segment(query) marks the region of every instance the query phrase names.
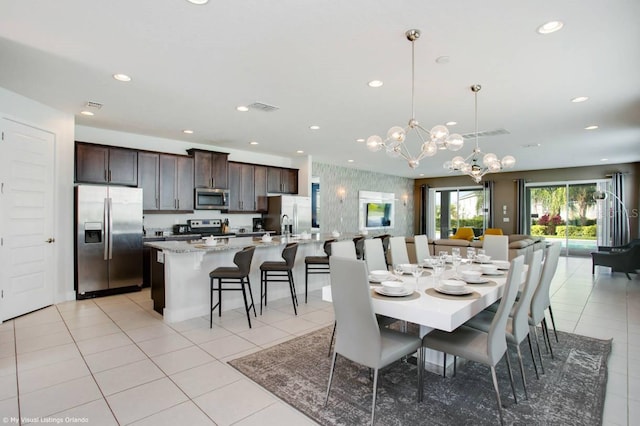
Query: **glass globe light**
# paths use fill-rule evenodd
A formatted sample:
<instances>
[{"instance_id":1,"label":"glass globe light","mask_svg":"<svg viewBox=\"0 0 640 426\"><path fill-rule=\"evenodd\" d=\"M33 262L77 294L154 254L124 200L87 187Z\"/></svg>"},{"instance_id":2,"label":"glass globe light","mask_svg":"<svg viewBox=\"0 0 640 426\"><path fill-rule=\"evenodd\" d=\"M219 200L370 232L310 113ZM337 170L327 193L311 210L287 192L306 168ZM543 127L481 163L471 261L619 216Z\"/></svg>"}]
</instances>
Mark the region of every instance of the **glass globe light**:
<instances>
[{"instance_id":1,"label":"glass globe light","mask_svg":"<svg viewBox=\"0 0 640 426\"><path fill-rule=\"evenodd\" d=\"M490 163L488 166L489 171L495 173L495 172L499 172L501 169L501 163L498 161L497 161Z\"/></svg>"},{"instance_id":2,"label":"glass globe light","mask_svg":"<svg viewBox=\"0 0 640 426\"><path fill-rule=\"evenodd\" d=\"M450 134L446 142L446 148L452 151L457 151L461 149L463 147L464 143L463 137L459 134Z\"/></svg>"},{"instance_id":3,"label":"glass globe light","mask_svg":"<svg viewBox=\"0 0 640 426\"><path fill-rule=\"evenodd\" d=\"M464 163L460 168L461 171L466 174L470 174L472 169L472 166L468 163Z\"/></svg>"},{"instance_id":4,"label":"glass globe light","mask_svg":"<svg viewBox=\"0 0 640 426\"><path fill-rule=\"evenodd\" d=\"M506 169L514 167L516 161L514 157L510 155L506 155L502 160L502 167Z\"/></svg>"},{"instance_id":5,"label":"glass globe light","mask_svg":"<svg viewBox=\"0 0 640 426\"><path fill-rule=\"evenodd\" d=\"M387 137L390 140L400 143L404 142L405 138L406 138L406 134L404 129L398 126L394 126L388 130Z\"/></svg>"},{"instance_id":6,"label":"glass globe light","mask_svg":"<svg viewBox=\"0 0 640 426\"><path fill-rule=\"evenodd\" d=\"M444 143L444 142L447 138L449 136L449 132L446 126L441 125L437 125L432 128L430 132L431 138L432 141L438 143Z\"/></svg>"},{"instance_id":7,"label":"glass globe light","mask_svg":"<svg viewBox=\"0 0 640 426\"><path fill-rule=\"evenodd\" d=\"M497 157L496 155L492 153L487 153L489 154L485 154L483 158L483 164L488 167L490 164L495 162L498 161Z\"/></svg>"},{"instance_id":8,"label":"glass globe light","mask_svg":"<svg viewBox=\"0 0 640 426\"><path fill-rule=\"evenodd\" d=\"M419 166L419 161L417 160L413 160L413 159L408 161L408 164L410 168L414 169Z\"/></svg>"},{"instance_id":9,"label":"glass globe light","mask_svg":"<svg viewBox=\"0 0 640 426\"><path fill-rule=\"evenodd\" d=\"M366 144L367 147L370 151L375 152L379 151L382 147L382 140L380 136L376 135L372 135L367 139Z\"/></svg>"},{"instance_id":10,"label":"glass globe light","mask_svg":"<svg viewBox=\"0 0 640 426\"><path fill-rule=\"evenodd\" d=\"M451 161L451 165L452 165L454 169L459 170L461 169L465 162L464 158L460 156L455 156Z\"/></svg>"},{"instance_id":11,"label":"glass globe light","mask_svg":"<svg viewBox=\"0 0 640 426\"><path fill-rule=\"evenodd\" d=\"M438 149L436 143L432 141L431 141L423 143L421 150L424 155L429 157L433 156L437 153Z\"/></svg>"}]
</instances>

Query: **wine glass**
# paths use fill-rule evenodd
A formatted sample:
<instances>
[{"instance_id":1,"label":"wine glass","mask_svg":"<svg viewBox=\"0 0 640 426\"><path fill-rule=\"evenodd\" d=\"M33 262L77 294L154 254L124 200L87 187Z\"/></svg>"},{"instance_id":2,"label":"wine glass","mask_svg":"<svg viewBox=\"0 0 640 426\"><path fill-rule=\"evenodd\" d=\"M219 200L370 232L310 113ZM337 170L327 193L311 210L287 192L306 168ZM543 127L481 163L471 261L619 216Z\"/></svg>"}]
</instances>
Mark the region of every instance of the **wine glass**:
<instances>
[{"instance_id":1,"label":"wine glass","mask_svg":"<svg viewBox=\"0 0 640 426\"><path fill-rule=\"evenodd\" d=\"M467 250L467 258L471 263L474 259L476 254L475 248L472 247L468 247Z\"/></svg>"},{"instance_id":2,"label":"wine glass","mask_svg":"<svg viewBox=\"0 0 640 426\"><path fill-rule=\"evenodd\" d=\"M417 290L418 286L418 280L421 275L422 275L423 271L422 266L419 264L417 264L412 266L411 271L412 274L415 278L415 290Z\"/></svg>"},{"instance_id":3,"label":"wine glass","mask_svg":"<svg viewBox=\"0 0 640 426\"><path fill-rule=\"evenodd\" d=\"M452 255L452 261L454 272L454 277L458 277L459 275L459 266L461 262L461 258L459 254L459 252L457 255L455 254Z\"/></svg>"},{"instance_id":4,"label":"wine glass","mask_svg":"<svg viewBox=\"0 0 640 426\"><path fill-rule=\"evenodd\" d=\"M403 273L403 270L400 264L393 264L393 269L394 273L397 277L401 277Z\"/></svg>"},{"instance_id":5,"label":"wine glass","mask_svg":"<svg viewBox=\"0 0 640 426\"><path fill-rule=\"evenodd\" d=\"M432 262L433 275L434 279L434 284L437 284L440 280L441 277L444 270L445 263L443 259L441 258L434 258Z\"/></svg>"},{"instance_id":6,"label":"wine glass","mask_svg":"<svg viewBox=\"0 0 640 426\"><path fill-rule=\"evenodd\" d=\"M451 251L452 256L456 256L460 257L460 248L458 247L453 247L452 246Z\"/></svg>"}]
</instances>

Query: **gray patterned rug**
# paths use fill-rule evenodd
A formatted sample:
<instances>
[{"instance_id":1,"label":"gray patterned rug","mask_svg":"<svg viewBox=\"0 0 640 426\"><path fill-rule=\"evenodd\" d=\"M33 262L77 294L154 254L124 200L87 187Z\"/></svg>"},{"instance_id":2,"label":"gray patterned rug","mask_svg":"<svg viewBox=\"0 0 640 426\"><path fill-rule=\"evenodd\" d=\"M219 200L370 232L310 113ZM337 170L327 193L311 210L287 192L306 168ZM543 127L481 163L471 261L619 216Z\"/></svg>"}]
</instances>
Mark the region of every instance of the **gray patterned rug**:
<instances>
[{"instance_id":1,"label":"gray patterned rug","mask_svg":"<svg viewBox=\"0 0 640 426\"><path fill-rule=\"evenodd\" d=\"M232 366L300 411L322 425L363 425L369 423L372 388L368 370L339 356L328 406L323 406L331 360L327 355L331 326L309 334L230 362ZM497 366L506 425L601 425L607 377L607 362L612 342L559 332L559 344L552 338L555 361L543 351L545 374L536 380L526 341L522 347L528 382L529 399L525 401L515 356L511 356L520 403L514 404L504 359ZM375 425L488 425L499 424L494 392L489 368L477 363L469 362L458 368L457 376L444 378L426 371L423 403L416 403L416 366L405 362L397 362L382 370L379 377Z\"/></svg>"}]
</instances>

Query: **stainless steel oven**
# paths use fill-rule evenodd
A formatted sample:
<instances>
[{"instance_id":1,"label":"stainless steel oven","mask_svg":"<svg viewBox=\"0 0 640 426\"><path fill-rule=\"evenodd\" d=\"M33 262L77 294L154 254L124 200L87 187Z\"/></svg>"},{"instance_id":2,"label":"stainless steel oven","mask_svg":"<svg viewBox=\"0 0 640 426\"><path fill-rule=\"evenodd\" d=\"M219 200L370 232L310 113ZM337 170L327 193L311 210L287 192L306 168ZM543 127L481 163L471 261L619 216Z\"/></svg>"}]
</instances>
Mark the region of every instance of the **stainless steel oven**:
<instances>
[{"instance_id":1,"label":"stainless steel oven","mask_svg":"<svg viewBox=\"0 0 640 426\"><path fill-rule=\"evenodd\" d=\"M194 204L196 210L228 210L228 205L229 191L225 189L195 188Z\"/></svg>"}]
</instances>

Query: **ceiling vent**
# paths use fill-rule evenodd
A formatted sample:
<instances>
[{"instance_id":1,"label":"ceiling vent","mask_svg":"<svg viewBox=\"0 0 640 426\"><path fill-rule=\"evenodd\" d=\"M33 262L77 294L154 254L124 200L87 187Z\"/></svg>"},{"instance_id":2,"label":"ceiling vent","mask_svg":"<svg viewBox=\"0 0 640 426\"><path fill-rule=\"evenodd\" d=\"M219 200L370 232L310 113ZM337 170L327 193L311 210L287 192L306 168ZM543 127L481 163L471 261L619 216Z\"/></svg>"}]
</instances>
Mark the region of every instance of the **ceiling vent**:
<instances>
[{"instance_id":1,"label":"ceiling vent","mask_svg":"<svg viewBox=\"0 0 640 426\"><path fill-rule=\"evenodd\" d=\"M279 108L275 106L259 102L255 102L247 106L250 107L248 108L265 112L270 112L277 111Z\"/></svg>"},{"instance_id":2,"label":"ceiling vent","mask_svg":"<svg viewBox=\"0 0 640 426\"><path fill-rule=\"evenodd\" d=\"M101 109L103 105L99 103L91 101L87 101L85 105L87 108L100 109Z\"/></svg>"},{"instance_id":3,"label":"ceiling vent","mask_svg":"<svg viewBox=\"0 0 640 426\"><path fill-rule=\"evenodd\" d=\"M478 137L486 137L503 135L510 134L508 130L501 128L502 129L498 129L486 131L481 131L477 133ZM464 134L461 136L465 139L474 139L476 135L476 132Z\"/></svg>"}]
</instances>

